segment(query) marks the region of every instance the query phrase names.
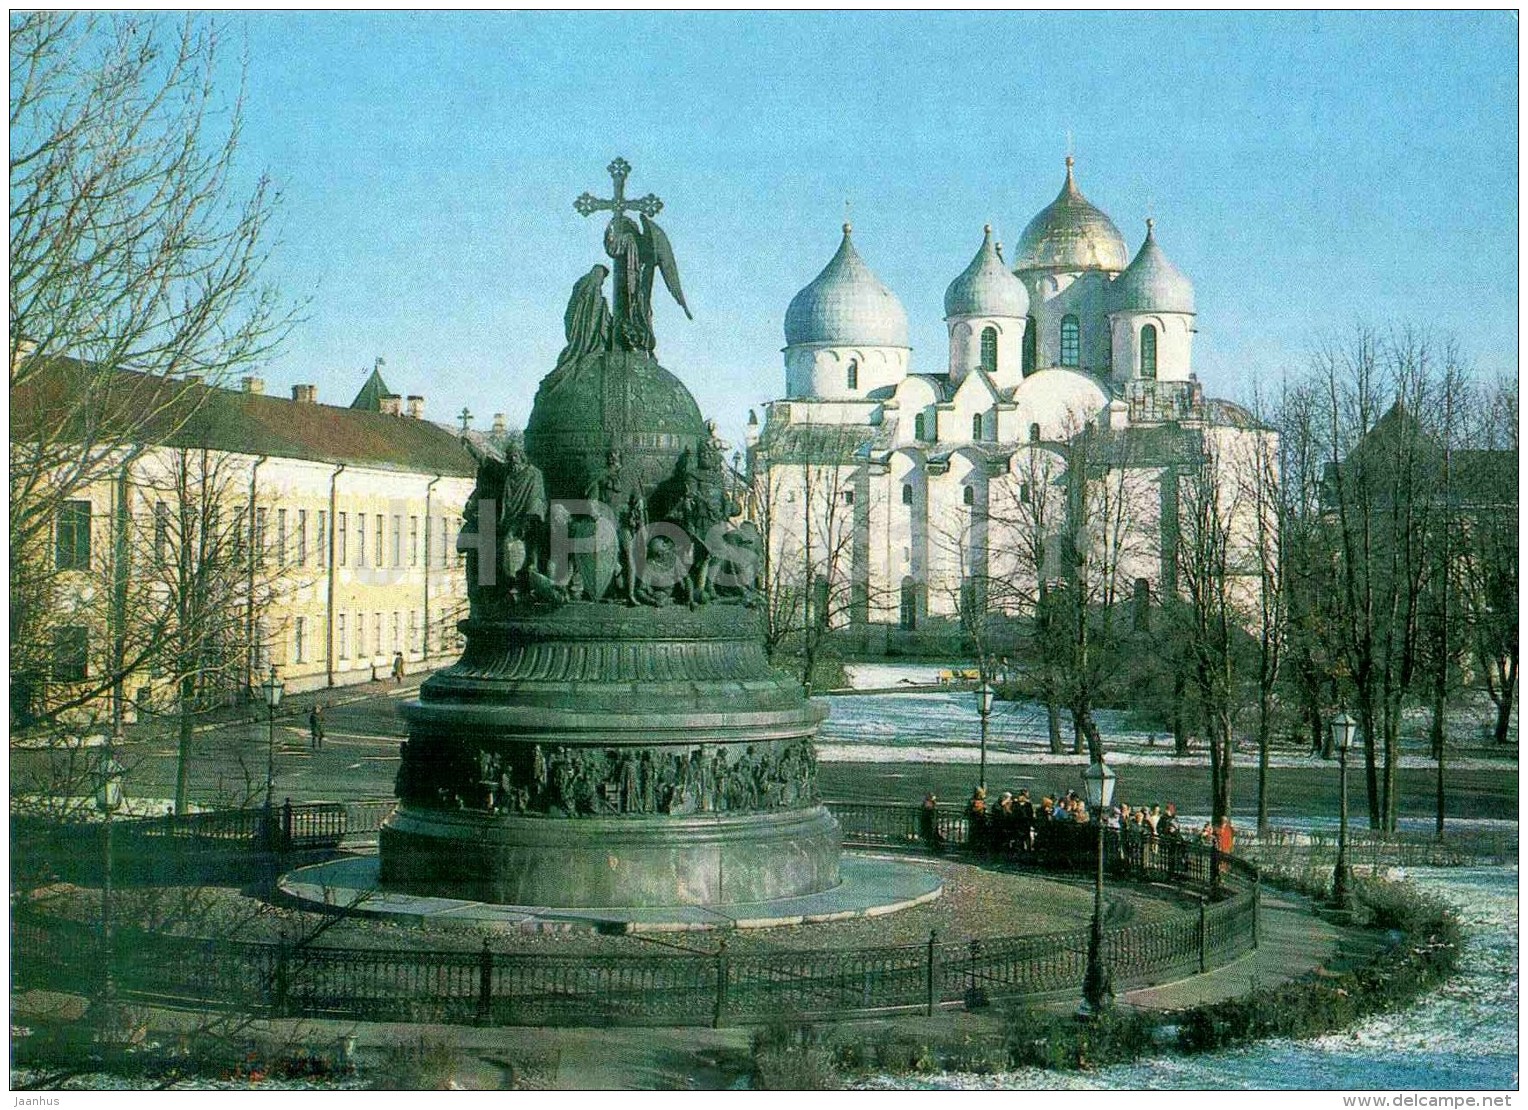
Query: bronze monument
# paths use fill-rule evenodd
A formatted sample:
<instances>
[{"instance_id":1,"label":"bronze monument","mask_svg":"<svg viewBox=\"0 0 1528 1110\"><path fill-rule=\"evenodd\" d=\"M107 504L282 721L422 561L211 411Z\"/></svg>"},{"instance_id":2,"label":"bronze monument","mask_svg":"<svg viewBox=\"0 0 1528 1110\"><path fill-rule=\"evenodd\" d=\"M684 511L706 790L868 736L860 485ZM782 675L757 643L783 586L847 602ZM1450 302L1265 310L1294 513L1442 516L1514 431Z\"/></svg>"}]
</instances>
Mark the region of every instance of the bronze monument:
<instances>
[{"instance_id":1,"label":"bronze monument","mask_svg":"<svg viewBox=\"0 0 1528 1110\"><path fill-rule=\"evenodd\" d=\"M657 196L626 199L627 162L615 159L613 199L578 198L578 213L611 212L603 243L612 265L597 264L575 284L564 317L567 347L540 385L521 451L483 452L460 546L468 555L470 615L460 626L468 644L460 661L428 680L404 712L409 731L397 780L398 805L380 832L381 885L400 892L526 906L573 907L700 905L757 902L823 892L839 882L839 828L818 800L812 739L822 715L795 680L767 665L757 612L760 536L751 524L741 523L720 448L686 387L653 358L652 293L656 274L688 315L670 240L653 220L663 208ZM613 309L603 292L612 278Z\"/></svg>"}]
</instances>

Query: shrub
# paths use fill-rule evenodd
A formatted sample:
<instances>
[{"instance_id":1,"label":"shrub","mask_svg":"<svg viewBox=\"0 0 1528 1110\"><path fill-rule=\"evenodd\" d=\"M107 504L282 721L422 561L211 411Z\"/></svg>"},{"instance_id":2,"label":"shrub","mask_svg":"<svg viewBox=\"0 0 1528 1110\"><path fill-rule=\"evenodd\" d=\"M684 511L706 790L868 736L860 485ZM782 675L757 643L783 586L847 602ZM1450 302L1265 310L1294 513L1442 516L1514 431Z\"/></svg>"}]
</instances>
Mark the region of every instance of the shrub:
<instances>
[{"instance_id":1,"label":"shrub","mask_svg":"<svg viewBox=\"0 0 1528 1110\"><path fill-rule=\"evenodd\" d=\"M380 1090L448 1090L456 1087L465 1064L465 1058L457 1045L447 1040L422 1035L416 1039L398 1042L385 1048L370 1088Z\"/></svg>"}]
</instances>

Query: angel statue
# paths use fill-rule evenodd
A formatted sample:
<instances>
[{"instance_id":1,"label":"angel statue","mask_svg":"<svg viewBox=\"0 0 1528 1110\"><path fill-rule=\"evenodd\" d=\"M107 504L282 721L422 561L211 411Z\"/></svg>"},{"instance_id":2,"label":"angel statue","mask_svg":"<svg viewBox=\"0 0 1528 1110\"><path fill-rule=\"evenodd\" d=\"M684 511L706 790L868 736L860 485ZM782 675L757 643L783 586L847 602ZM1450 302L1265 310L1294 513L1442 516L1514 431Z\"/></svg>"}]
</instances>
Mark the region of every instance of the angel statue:
<instances>
[{"instance_id":1,"label":"angel statue","mask_svg":"<svg viewBox=\"0 0 1528 1110\"><path fill-rule=\"evenodd\" d=\"M666 287L689 318L694 319L685 301L673 252L665 232L651 219L663 209L662 201L652 194L631 200L625 196L625 184L631 166L619 157L607 167L615 185L613 198L606 200L585 193L575 201L575 210L586 216L600 210L613 213L605 232L605 250L613 262L613 305L610 340L613 348L650 353L655 349L651 304L655 271L661 274ZM629 210L640 214L640 227L626 214Z\"/></svg>"},{"instance_id":2,"label":"angel statue","mask_svg":"<svg viewBox=\"0 0 1528 1110\"><path fill-rule=\"evenodd\" d=\"M684 297L671 245L663 230L646 215L641 214L641 229L625 215L616 215L608 225L605 236L606 251L614 261L616 289L615 341L618 346L635 351L652 352L655 347L651 305L655 270L661 273L666 287L689 318L693 319Z\"/></svg>"}]
</instances>

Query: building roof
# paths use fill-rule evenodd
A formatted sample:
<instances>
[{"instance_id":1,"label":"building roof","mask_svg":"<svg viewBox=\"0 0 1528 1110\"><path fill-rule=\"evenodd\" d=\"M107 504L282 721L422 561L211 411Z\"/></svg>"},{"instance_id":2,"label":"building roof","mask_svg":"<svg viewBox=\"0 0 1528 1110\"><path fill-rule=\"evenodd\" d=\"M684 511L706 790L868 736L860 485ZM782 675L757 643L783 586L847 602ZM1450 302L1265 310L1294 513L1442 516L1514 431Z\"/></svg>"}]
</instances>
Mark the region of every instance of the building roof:
<instances>
[{"instance_id":1,"label":"building roof","mask_svg":"<svg viewBox=\"0 0 1528 1110\"><path fill-rule=\"evenodd\" d=\"M899 300L873 273L854 249L851 224L845 224L839 249L820 274L793 298L785 315L784 330L787 345L821 343L854 346L908 346L907 316Z\"/></svg>"},{"instance_id":2,"label":"building roof","mask_svg":"<svg viewBox=\"0 0 1528 1110\"><path fill-rule=\"evenodd\" d=\"M12 390L12 440L42 437L65 441L88 434L96 437L127 436L136 441L178 448L190 447L427 474L470 476L476 473L476 464L455 433L422 419L210 387L194 380L168 378L129 371L99 373L77 360L54 357L44 369L24 375L23 383Z\"/></svg>"},{"instance_id":3,"label":"building roof","mask_svg":"<svg viewBox=\"0 0 1528 1110\"><path fill-rule=\"evenodd\" d=\"M1037 270L1075 271L1080 270L1122 271L1129 261L1128 248L1118 229L1107 215L1087 201L1077 188L1073 176L1073 158L1067 156L1065 182L1057 198L1030 221L1020 237L1014 267L1016 271Z\"/></svg>"},{"instance_id":4,"label":"building roof","mask_svg":"<svg viewBox=\"0 0 1528 1110\"><path fill-rule=\"evenodd\" d=\"M349 407L352 409L378 412L382 411L381 401L383 397L394 395L380 375L380 358Z\"/></svg>"},{"instance_id":5,"label":"building roof","mask_svg":"<svg viewBox=\"0 0 1528 1110\"><path fill-rule=\"evenodd\" d=\"M984 240L968 267L950 283L946 291L944 305L946 317L971 316L1024 318L1029 308L1028 294L1022 282L1010 272L993 247L991 225L984 227Z\"/></svg>"},{"instance_id":6,"label":"building roof","mask_svg":"<svg viewBox=\"0 0 1528 1110\"><path fill-rule=\"evenodd\" d=\"M1154 221L1148 218L1146 239L1130 264L1110 286L1109 301L1111 312L1131 312L1136 311L1195 314L1195 298L1193 285L1173 264L1161 249L1154 236Z\"/></svg>"}]
</instances>

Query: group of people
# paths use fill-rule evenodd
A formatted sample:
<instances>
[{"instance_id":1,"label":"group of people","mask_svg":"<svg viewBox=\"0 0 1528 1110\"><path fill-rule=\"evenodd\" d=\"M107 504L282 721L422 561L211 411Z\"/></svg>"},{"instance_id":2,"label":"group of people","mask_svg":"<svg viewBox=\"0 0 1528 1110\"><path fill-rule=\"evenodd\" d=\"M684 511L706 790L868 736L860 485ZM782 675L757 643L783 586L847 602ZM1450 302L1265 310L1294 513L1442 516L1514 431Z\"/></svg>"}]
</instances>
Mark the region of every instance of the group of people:
<instances>
[{"instance_id":1,"label":"group of people","mask_svg":"<svg viewBox=\"0 0 1528 1110\"><path fill-rule=\"evenodd\" d=\"M1095 818L1085 800L1072 790L1041 796L1037 806L1028 789L1003 792L994 804L984 787L976 787L965 808L970 847L993 854L1009 852L1046 857L1087 848L1094 840L1092 824ZM1161 844L1182 845L1196 840L1228 857L1234 849L1234 829L1228 816L1213 824L1205 822L1196 834L1181 824L1174 801L1147 805L1121 802L1111 805L1102 817L1106 837L1116 854L1153 860ZM924 798L920 831L926 845L937 852L945 846L937 818L938 797L930 793Z\"/></svg>"}]
</instances>

